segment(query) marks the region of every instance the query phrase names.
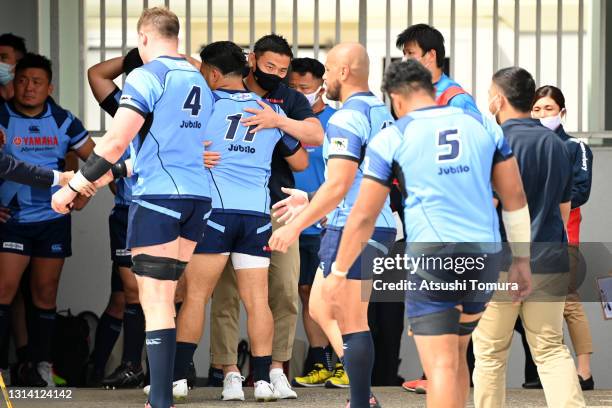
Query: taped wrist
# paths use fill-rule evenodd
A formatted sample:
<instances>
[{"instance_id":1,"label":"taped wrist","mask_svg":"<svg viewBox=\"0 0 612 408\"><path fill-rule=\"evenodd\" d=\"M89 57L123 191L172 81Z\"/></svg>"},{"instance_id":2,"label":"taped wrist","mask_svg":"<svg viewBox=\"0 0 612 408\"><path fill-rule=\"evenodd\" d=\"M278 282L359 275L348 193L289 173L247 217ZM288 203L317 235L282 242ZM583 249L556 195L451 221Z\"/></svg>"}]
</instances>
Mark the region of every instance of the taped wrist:
<instances>
[{"instance_id":1,"label":"taped wrist","mask_svg":"<svg viewBox=\"0 0 612 408\"><path fill-rule=\"evenodd\" d=\"M508 211L502 210L502 216L507 238L511 248L514 257L530 257L531 227L530 213L527 204L523 208L513 211Z\"/></svg>"},{"instance_id":2,"label":"taped wrist","mask_svg":"<svg viewBox=\"0 0 612 408\"><path fill-rule=\"evenodd\" d=\"M97 180L109 171L113 165L105 159L94 152L92 152L82 168L80 172L88 181L93 182Z\"/></svg>"},{"instance_id":3,"label":"taped wrist","mask_svg":"<svg viewBox=\"0 0 612 408\"><path fill-rule=\"evenodd\" d=\"M115 179L126 177L127 177L127 167L125 161L120 161L112 165L111 169L114 180Z\"/></svg>"}]
</instances>

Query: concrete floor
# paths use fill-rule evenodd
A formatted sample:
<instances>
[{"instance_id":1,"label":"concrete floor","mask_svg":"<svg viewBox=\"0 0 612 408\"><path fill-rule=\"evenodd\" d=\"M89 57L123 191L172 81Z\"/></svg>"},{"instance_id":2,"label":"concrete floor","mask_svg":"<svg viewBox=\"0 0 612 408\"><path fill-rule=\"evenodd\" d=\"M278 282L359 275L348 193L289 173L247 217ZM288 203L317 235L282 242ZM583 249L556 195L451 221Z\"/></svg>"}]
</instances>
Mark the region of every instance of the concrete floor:
<instances>
[{"instance_id":1,"label":"concrete floor","mask_svg":"<svg viewBox=\"0 0 612 408\"><path fill-rule=\"evenodd\" d=\"M74 389L72 393L72 399L56 400L24 400L12 399L13 408L43 407L48 408L91 408L114 407L139 408L144 407L145 397L141 390L132 390L110 391L95 389ZM347 394L346 390L330 390L320 388L316 389L298 389L299 398L295 400L286 400L268 404L271 408L292 407L322 407L339 408L345 406ZM218 400L220 389L216 388L197 388L191 392L187 403L177 404L177 408L232 407L239 408L256 407L261 408L264 404L252 401L252 388L245 388L247 402L222 402ZM384 387L374 388L374 392L381 402L384 408L398 408L425 407L425 396L406 392L396 387ZM527 408L536 407L546 407L543 391L537 390L521 390L513 389L508 391L507 398L507 407ZM605 407L612 407L612 390L597 390L585 393L588 407L596 408ZM4 400L0 400L0 407L6 407Z\"/></svg>"}]
</instances>

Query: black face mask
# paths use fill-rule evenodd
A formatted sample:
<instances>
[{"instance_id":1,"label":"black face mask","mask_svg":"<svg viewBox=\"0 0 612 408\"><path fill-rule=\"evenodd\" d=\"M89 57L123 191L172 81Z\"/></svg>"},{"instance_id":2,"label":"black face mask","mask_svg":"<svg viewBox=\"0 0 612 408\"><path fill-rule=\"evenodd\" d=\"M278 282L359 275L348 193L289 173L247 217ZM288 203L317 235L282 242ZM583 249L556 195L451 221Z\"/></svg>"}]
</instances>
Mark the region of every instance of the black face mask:
<instances>
[{"instance_id":1,"label":"black face mask","mask_svg":"<svg viewBox=\"0 0 612 408\"><path fill-rule=\"evenodd\" d=\"M275 90L282 81L283 79L277 75L271 74L266 73L261 70L257 64L254 74L255 79L259 85L265 90L269 92Z\"/></svg>"}]
</instances>

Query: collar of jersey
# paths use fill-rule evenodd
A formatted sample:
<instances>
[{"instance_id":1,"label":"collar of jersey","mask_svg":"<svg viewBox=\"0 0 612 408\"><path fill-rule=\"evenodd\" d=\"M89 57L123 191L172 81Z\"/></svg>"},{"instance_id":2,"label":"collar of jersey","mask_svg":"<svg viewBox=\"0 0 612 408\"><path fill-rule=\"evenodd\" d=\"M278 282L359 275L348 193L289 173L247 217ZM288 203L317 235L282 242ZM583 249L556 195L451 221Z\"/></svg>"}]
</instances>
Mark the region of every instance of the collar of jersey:
<instances>
[{"instance_id":1,"label":"collar of jersey","mask_svg":"<svg viewBox=\"0 0 612 408\"><path fill-rule=\"evenodd\" d=\"M49 104L47 100L45 103L45 108L38 115L34 116L28 116L18 111L14 105L13 100L10 101L6 103L8 104L9 110L17 116L28 119L39 119L44 117L47 116L47 115L49 108Z\"/></svg>"},{"instance_id":2,"label":"collar of jersey","mask_svg":"<svg viewBox=\"0 0 612 408\"><path fill-rule=\"evenodd\" d=\"M182 57L174 57L163 55L160 56L156 58L165 58L173 60L186 60L186 58Z\"/></svg>"},{"instance_id":3,"label":"collar of jersey","mask_svg":"<svg viewBox=\"0 0 612 408\"><path fill-rule=\"evenodd\" d=\"M346 102L354 97L365 96L374 96L374 94L370 91L365 91L363 92L357 92L351 95L345 102L346 104Z\"/></svg>"},{"instance_id":4,"label":"collar of jersey","mask_svg":"<svg viewBox=\"0 0 612 408\"><path fill-rule=\"evenodd\" d=\"M216 89L215 91L217 91L231 94L242 93L251 93L245 88L242 90L232 90L221 88Z\"/></svg>"},{"instance_id":5,"label":"collar of jersey","mask_svg":"<svg viewBox=\"0 0 612 408\"><path fill-rule=\"evenodd\" d=\"M433 84L434 87L438 87L437 86L444 81L450 80L450 78L444 73L442 73L438 81Z\"/></svg>"},{"instance_id":6,"label":"collar of jersey","mask_svg":"<svg viewBox=\"0 0 612 408\"><path fill-rule=\"evenodd\" d=\"M411 112L428 111L428 110L441 109L447 108L450 106L446 105L441 105L443 106L437 105L432 105L434 106L430 106L417 109L416 109Z\"/></svg>"}]
</instances>

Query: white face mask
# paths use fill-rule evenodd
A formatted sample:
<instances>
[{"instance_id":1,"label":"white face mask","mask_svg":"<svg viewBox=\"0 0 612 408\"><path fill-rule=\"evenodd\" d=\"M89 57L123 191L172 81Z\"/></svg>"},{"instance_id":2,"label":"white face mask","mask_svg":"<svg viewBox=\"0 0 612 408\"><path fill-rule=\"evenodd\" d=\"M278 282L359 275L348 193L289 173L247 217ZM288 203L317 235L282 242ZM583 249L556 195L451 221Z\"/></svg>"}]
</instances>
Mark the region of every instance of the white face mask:
<instances>
[{"instance_id":1,"label":"white face mask","mask_svg":"<svg viewBox=\"0 0 612 408\"><path fill-rule=\"evenodd\" d=\"M541 124L546 127L553 131L554 131L562 124L562 120L561 113L558 114L558 115L541 118L540 119Z\"/></svg>"},{"instance_id":2,"label":"white face mask","mask_svg":"<svg viewBox=\"0 0 612 408\"><path fill-rule=\"evenodd\" d=\"M11 65L6 63L0 62L0 85L5 85L14 79L14 65Z\"/></svg>"},{"instance_id":3,"label":"white face mask","mask_svg":"<svg viewBox=\"0 0 612 408\"><path fill-rule=\"evenodd\" d=\"M311 107L316 103L319 98L319 95L318 95L321 89L321 87L319 87L315 92L307 94L304 94L304 95L308 101Z\"/></svg>"}]
</instances>

